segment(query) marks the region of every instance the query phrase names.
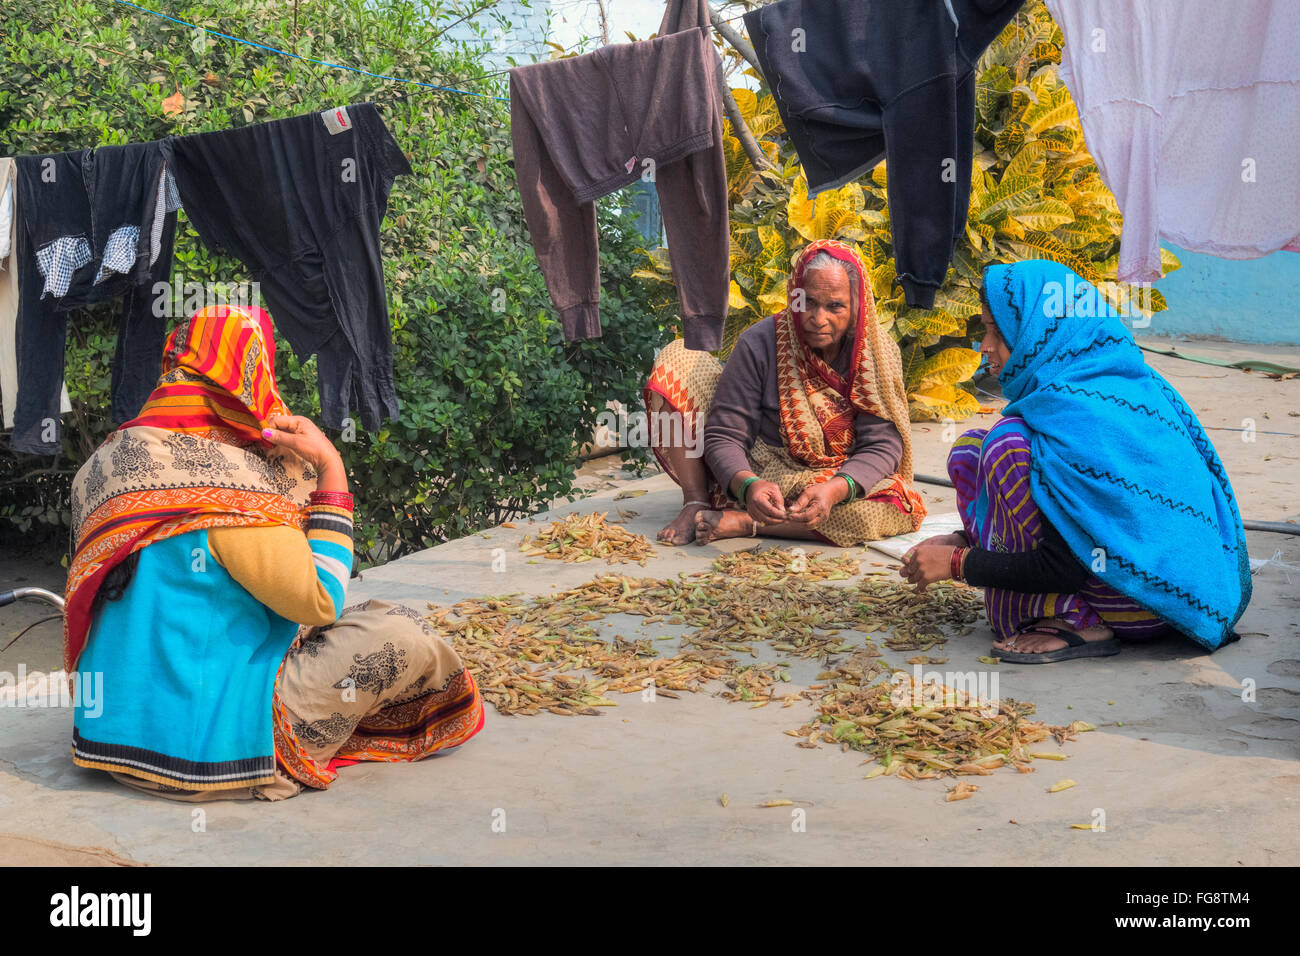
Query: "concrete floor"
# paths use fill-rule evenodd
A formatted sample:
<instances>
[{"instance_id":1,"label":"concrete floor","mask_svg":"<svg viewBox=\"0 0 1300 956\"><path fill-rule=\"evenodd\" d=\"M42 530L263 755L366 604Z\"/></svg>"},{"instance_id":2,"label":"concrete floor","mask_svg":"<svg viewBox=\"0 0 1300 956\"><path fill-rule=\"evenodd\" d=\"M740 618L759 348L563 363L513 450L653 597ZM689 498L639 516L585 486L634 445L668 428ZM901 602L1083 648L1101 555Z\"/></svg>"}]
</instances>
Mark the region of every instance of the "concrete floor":
<instances>
[{"instance_id":1,"label":"concrete floor","mask_svg":"<svg viewBox=\"0 0 1300 956\"><path fill-rule=\"evenodd\" d=\"M861 754L799 749L781 731L802 725L810 706L752 708L700 694L646 703L629 694L600 718L502 717L490 710L485 730L457 752L412 765L365 765L344 769L334 787L277 804L231 801L204 804L201 830L192 807L137 795L69 761L69 711L0 707L0 830L155 864L788 863L1024 864L1255 865L1294 862L1300 844L1300 574L1269 565L1256 574L1254 601L1238 627L1245 639L1210 656L1181 640L1125 649L1118 657L1035 667L998 666L1001 696L1033 701L1050 724L1085 719L1100 728L1065 745L1067 762L1037 761L1034 775L1006 771L975 779L981 791L968 801L944 803L947 781L862 780ZM1255 442L1226 429L1212 432L1249 520L1300 520L1295 461L1300 459L1300 383L1153 356L1150 361L1182 391L1207 427L1236 428L1255 418ZM528 524L491 530L367 571L351 585L349 601L378 596L417 606L510 591L538 594L585 581L607 566L531 564L515 549ZM661 475L612 487L543 517L620 507L638 513L627 526L651 537L680 506L679 492ZM665 548L645 567L617 566L627 574L663 576L704 568L720 552L753 544L733 541L707 547ZM0 671L48 669L58 662L58 627L46 624L0 656ZM983 626L947 643L944 670L979 670L991 636ZM915 424L918 472L940 475L950 438L940 424ZM1300 565L1300 537L1250 533L1251 555ZM1186 349L1201 354L1253 354L1300 367L1300 350L1194 343ZM60 588L63 569L10 560L0 561L0 579L7 587L19 567L30 582ZM0 609L0 645L44 609ZM0 862L41 857L23 844L0 837ZM953 510L951 490L925 488L933 512ZM791 669L795 687L812 681L816 666L802 662ZM1104 812L1106 832L1072 829ZM630 633L638 619L609 620L608 632ZM611 496L629 486L649 493L614 504ZM492 572L493 549L505 549L506 573ZM1046 787L1067 776L1078 784L1051 795ZM871 551L844 549L868 563L887 560ZM794 807L758 808L776 797L795 801ZM1241 685L1253 680L1256 699L1242 701ZM987 414L960 427L986 426L996 418ZM884 651L897 666L911 653ZM613 485L598 474L587 486ZM586 469L612 474L612 463ZM647 634L673 633L653 624Z\"/></svg>"}]
</instances>

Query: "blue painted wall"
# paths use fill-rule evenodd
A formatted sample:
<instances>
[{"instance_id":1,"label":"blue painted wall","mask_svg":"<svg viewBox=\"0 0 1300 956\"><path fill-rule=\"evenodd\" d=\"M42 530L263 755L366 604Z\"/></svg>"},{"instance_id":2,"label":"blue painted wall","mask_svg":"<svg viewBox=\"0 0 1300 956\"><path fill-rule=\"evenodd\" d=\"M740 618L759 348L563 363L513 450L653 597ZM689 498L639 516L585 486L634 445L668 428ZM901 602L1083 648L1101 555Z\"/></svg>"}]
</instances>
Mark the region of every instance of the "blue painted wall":
<instances>
[{"instance_id":1,"label":"blue painted wall","mask_svg":"<svg viewBox=\"0 0 1300 956\"><path fill-rule=\"evenodd\" d=\"M1153 316L1149 328L1134 330L1140 336L1153 335L1164 336L1204 335L1251 343L1300 345L1300 253L1281 251L1254 260L1228 260L1191 252L1171 244L1164 244L1182 261L1182 267L1153 284L1164 296L1170 308Z\"/></svg>"}]
</instances>

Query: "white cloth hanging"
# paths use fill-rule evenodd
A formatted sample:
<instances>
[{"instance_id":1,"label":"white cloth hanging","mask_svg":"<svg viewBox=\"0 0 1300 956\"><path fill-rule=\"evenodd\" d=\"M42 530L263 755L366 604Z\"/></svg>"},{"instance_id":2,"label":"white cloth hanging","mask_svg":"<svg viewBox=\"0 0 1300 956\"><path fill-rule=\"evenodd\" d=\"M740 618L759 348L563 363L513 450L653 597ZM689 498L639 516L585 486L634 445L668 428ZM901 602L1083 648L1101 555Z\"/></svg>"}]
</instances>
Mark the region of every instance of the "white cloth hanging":
<instances>
[{"instance_id":1,"label":"white cloth hanging","mask_svg":"<svg viewBox=\"0 0 1300 956\"><path fill-rule=\"evenodd\" d=\"M1120 281L1151 281L1161 277L1159 240L1163 238L1189 250L1229 259L1252 259L1283 249L1300 250L1300 29L1293 0L1045 0L1065 39L1060 72L1077 105L1087 145L1124 216L1118 271Z\"/></svg>"}]
</instances>

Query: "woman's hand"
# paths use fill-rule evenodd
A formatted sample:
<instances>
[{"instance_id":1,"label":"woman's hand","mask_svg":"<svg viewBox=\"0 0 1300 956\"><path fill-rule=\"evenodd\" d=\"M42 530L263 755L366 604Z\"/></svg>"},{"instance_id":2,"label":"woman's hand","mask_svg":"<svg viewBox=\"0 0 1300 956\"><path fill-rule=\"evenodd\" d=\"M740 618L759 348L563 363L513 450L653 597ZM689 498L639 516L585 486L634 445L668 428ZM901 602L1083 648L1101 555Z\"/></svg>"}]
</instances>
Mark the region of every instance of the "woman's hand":
<instances>
[{"instance_id":1,"label":"woman's hand","mask_svg":"<svg viewBox=\"0 0 1300 956\"><path fill-rule=\"evenodd\" d=\"M968 547L969 543L963 531L933 536L918 543L902 557L905 563L919 547L927 546Z\"/></svg>"},{"instance_id":2,"label":"woman's hand","mask_svg":"<svg viewBox=\"0 0 1300 956\"><path fill-rule=\"evenodd\" d=\"M836 478L829 481L806 486L788 510L788 520L805 525L810 528L817 526L829 516L833 506L846 498L848 494L848 484L841 478Z\"/></svg>"},{"instance_id":3,"label":"woman's hand","mask_svg":"<svg viewBox=\"0 0 1300 956\"><path fill-rule=\"evenodd\" d=\"M285 447L297 454L314 467L319 475L336 467L342 470L342 460L336 448L330 440L310 419L300 416L274 415L268 420L269 427L261 434L271 445Z\"/></svg>"},{"instance_id":4,"label":"woman's hand","mask_svg":"<svg viewBox=\"0 0 1300 956\"><path fill-rule=\"evenodd\" d=\"M899 574L910 583L916 585L917 593L924 592L928 585L951 578L951 561L955 546L948 544L929 544L936 539L929 539L906 552Z\"/></svg>"},{"instance_id":5,"label":"woman's hand","mask_svg":"<svg viewBox=\"0 0 1300 956\"><path fill-rule=\"evenodd\" d=\"M750 517L760 523L779 523L787 518L784 498L778 485L772 482L759 480L750 484L746 493L746 510Z\"/></svg>"}]
</instances>

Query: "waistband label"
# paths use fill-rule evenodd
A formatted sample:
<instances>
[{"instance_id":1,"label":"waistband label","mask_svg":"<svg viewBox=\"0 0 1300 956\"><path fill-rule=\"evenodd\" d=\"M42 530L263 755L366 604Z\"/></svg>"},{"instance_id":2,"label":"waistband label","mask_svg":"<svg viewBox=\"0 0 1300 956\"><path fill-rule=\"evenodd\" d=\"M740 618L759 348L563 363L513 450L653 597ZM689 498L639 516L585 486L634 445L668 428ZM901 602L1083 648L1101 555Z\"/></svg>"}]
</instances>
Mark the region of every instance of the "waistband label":
<instances>
[{"instance_id":1,"label":"waistband label","mask_svg":"<svg viewBox=\"0 0 1300 956\"><path fill-rule=\"evenodd\" d=\"M337 134L351 129L352 125L347 112L347 107L337 107L323 111L320 115L326 127L330 134Z\"/></svg>"}]
</instances>

